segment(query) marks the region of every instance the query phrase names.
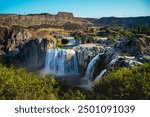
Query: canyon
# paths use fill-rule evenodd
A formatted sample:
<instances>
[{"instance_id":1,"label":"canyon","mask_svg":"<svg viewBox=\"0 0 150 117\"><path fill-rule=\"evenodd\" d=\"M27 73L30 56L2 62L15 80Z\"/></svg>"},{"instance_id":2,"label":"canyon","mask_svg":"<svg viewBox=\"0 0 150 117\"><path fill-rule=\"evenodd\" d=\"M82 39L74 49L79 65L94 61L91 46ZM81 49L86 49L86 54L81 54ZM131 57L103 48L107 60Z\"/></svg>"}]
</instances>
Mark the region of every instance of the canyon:
<instances>
[{"instance_id":1,"label":"canyon","mask_svg":"<svg viewBox=\"0 0 150 117\"><path fill-rule=\"evenodd\" d=\"M0 62L5 65L7 63L15 65L17 67L22 67L28 69L26 70L37 72L44 75L53 75L56 77L67 77L71 78L76 76L78 80L78 76L82 80L82 84L86 82L89 85L103 77L108 71L117 67L124 67L137 66L142 64L146 61L150 61L150 39L148 35L132 35L129 37L122 32L115 29L111 29L104 27L95 26L96 24L93 19L89 19L81 18L74 17L72 13L60 12L56 15L53 15L45 13L43 14L15 15L17 14L0 14ZM111 36L115 36L111 39L109 37Z\"/></svg>"}]
</instances>

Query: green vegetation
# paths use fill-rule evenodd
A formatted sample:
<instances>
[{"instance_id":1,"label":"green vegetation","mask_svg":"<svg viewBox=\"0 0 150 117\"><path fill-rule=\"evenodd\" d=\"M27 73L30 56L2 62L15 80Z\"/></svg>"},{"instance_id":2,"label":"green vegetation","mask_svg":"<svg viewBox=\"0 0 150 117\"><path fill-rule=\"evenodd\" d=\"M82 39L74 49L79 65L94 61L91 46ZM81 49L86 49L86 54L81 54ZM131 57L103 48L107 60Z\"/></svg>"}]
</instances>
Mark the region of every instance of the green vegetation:
<instances>
[{"instance_id":1,"label":"green vegetation","mask_svg":"<svg viewBox=\"0 0 150 117\"><path fill-rule=\"evenodd\" d=\"M59 99L68 100L66 99L75 100L73 99L78 100L82 100L86 99L86 94L85 90L84 90L80 88L78 88L71 86L69 82L63 81L62 80L58 82L57 87L59 87L59 93L58 91Z\"/></svg>"},{"instance_id":2,"label":"green vegetation","mask_svg":"<svg viewBox=\"0 0 150 117\"><path fill-rule=\"evenodd\" d=\"M39 78L35 75L27 72L23 69L14 70L14 68L13 67L9 68L1 66L0 67L0 99L58 99L57 92L58 89L53 90L55 89L53 88L56 84L56 80L55 82L54 78Z\"/></svg>"},{"instance_id":3,"label":"green vegetation","mask_svg":"<svg viewBox=\"0 0 150 117\"><path fill-rule=\"evenodd\" d=\"M115 42L116 41L114 37L110 35L106 38L110 41Z\"/></svg>"},{"instance_id":4,"label":"green vegetation","mask_svg":"<svg viewBox=\"0 0 150 117\"><path fill-rule=\"evenodd\" d=\"M131 29L131 31L135 34L145 34L150 35L150 26L137 26Z\"/></svg>"},{"instance_id":5,"label":"green vegetation","mask_svg":"<svg viewBox=\"0 0 150 117\"><path fill-rule=\"evenodd\" d=\"M0 99L14 99L12 100L19 99L30 99L28 100L37 99L46 99L44 100L51 99L79 99L77 100L84 99L150 99L150 63L146 63L145 65L128 68L117 68L117 70L113 70L107 73L104 77L94 84L93 89L92 91L88 91L81 88L76 88L71 86L67 83L64 81L57 81L52 77L48 77L42 78L32 73L30 73L23 69L18 69L16 70L12 67L8 68L4 66L0 65Z\"/></svg>"},{"instance_id":6,"label":"green vegetation","mask_svg":"<svg viewBox=\"0 0 150 117\"><path fill-rule=\"evenodd\" d=\"M61 44L60 42L56 42L56 47L62 47L67 46L65 44Z\"/></svg>"},{"instance_id":7,"label":"green vegetation","mask_svg":"<svg viewBox=\"0 0 150 117\"><path fill-rule=\"evenodd\" d=\"M94 97L97 99L150 99L150 63L148 63L138 67L137 66L135 67L127 68L123 68L113 71L110 72L95 84L93 88L93 99Z\"/></svg>"},{"instance_id":8,"label":"green vegetation","mask_svg":"<svg viewBox=\"0 0 150 117\"><path fill-rule=\"evenodd\" d=\"M41 78L37 76L22 69L15 70L13 67L9 68L8 68L4 66L0 65L0 99L14 99L29 100L36 99L38 100L43 99L47 100L64 99L85 99L85 97L83 93L79 90L68 85L64 83L60 83L58 82L52 77Z\"/></svg>"},{"instance_id":9,"label":"green vegetation","mask_svg":"<svg viewBox=\"0 0 150 117\"><path fill-rule=\"evenodd\" d=\"M124 29L120 29L119 28L118 33L123 35L125 37L129 37L133 36L133 34L130 30Z\"/></svg>"}]
</instances>

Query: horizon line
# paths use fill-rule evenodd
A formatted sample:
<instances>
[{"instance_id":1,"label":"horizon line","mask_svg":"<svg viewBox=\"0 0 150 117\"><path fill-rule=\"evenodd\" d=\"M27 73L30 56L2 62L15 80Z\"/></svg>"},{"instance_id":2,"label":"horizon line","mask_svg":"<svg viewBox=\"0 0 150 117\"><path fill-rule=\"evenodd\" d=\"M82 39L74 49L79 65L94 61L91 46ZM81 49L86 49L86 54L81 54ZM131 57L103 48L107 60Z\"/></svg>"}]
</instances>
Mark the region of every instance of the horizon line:
<instances>
[{"instance_id":1,"label":"horizon line","mask_svg":"<svg viewBox=\"0 0 150 117\"><path fill-rule=\"evenodd\" d=\"M0 15L20 15L24 16L29 15L47 15L45 14L50 15L57 15L59 12L65 13L72 13L73 15L73 17L86 18L96 18L94 19L107 18L111 17L118 18L130 18L143 17L150 17L150 15L144 15L130 16L125 15L123 16L109 16L95 17L86 17L78 16L74 16L74 14L75 13L71 12L60 11L56 13L43 12L39 13L0 13Z\"/></svg>"}]
</instances>

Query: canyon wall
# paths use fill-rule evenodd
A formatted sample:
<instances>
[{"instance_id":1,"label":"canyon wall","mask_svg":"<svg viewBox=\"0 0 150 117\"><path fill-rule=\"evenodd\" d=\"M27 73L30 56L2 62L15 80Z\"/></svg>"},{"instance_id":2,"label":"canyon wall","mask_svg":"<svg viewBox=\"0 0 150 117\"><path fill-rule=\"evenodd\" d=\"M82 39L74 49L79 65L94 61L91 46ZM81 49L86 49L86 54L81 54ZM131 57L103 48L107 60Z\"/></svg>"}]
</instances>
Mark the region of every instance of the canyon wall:
<instances>
[{"instance_id":1,"label":"canyon wall","mask_svg":"<svg viewBox=\"0 0 150 117\"><path fill-rule=\"evenodd\" d=\"M9 14L0 14L0 26L7 26L18 25L24 27L36 27L38 26L43 27L41 26L46 27L64 27L64 28L69 26L70 25L75 25L77 28L77 24L79 29L80 26L80 28L87 27L92 25L93 24L85 19L79 18L74 17L72 13L60 12L56 15L53 15L45 13L41 14L33 14L25 15Z\"/></svg>"}]
</instances>

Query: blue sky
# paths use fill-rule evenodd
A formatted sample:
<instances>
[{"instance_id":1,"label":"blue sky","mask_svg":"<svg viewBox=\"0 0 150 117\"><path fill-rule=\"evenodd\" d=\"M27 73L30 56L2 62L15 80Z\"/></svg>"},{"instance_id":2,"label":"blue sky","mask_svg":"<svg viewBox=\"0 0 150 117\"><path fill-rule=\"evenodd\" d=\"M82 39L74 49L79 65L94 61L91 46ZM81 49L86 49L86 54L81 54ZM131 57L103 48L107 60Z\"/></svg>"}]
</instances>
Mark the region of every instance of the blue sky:
<instances>
[{"instance_id":1,"label":"blue sky","mask_svg":"<svg viewBox=\"0 0 150 117\"><path fill-rule=\"evenodd\" d=\"M51 14L58 14L56 13L60 11L69 12L73 12L74 14L74 16L83 17L96 17L96 18L112 16L119 17L128 17L133 16L131 17L140 16L150 16L150 0L0 0L0 13L12 13L23 14L42 13L47 12Z\"/></svg>"}]
</instances>

